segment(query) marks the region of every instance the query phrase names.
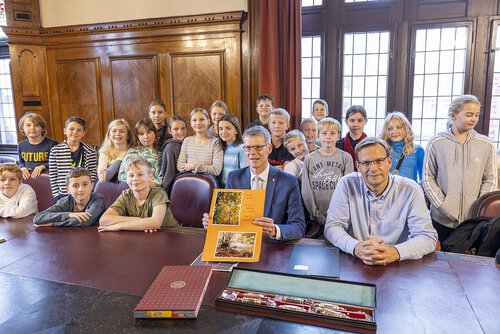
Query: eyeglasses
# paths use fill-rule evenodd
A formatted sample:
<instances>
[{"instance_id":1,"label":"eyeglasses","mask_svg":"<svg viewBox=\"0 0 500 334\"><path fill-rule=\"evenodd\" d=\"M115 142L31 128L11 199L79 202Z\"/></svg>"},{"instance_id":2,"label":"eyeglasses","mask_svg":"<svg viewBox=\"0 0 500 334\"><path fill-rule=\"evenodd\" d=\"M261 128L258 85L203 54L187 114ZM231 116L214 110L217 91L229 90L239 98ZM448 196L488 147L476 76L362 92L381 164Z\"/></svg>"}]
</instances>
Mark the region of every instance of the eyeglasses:
<instances>
[{"instance_id":1,"label":"eyeglasses","mask_svg":"<svg viewBox=\"0 0 500 334\"><path fill-rule=\"evenodd\" d=\"M243 146L243 150L246 152L250 152L253 149L258 152L262 151L268 144L265 144L261 145L247 146Z\"/></svg>"},{"instance_id":2,"label":"eyeglasses","mask_svg":"<svg viewBox=\"0 0 500 334\"><path fill-rule=\"evenodd\" d=\"M370 161L358 161L359 165L364 166L362 167L367 168L372 164L373 164L378 167L382 166L382 165L388 157L384 157L384 158L372 160Z\"/></svg>"}]
</instances>

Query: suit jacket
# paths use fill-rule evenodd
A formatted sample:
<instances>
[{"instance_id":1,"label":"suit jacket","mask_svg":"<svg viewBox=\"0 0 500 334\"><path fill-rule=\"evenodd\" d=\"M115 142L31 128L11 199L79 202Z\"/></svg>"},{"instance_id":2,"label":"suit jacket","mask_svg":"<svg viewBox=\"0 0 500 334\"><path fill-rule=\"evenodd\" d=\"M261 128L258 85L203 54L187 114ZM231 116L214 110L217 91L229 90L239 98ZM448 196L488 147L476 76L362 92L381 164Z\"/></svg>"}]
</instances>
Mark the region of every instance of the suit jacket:
<instances>
[{"instance_id":1,"label":"suit jacket","mask_svg":"<svg viewBox=\"0 0 500 334\"><path fill-rule=\"evenodd\" d=\"M270 166L266 189L264 216L273 219L274 223L280 226L281 236L283 240L289 240L302 238L305 232L306 226L299 187L297 178L291 174L285 173L274 167ZM228 178L226 186L227 189L251 189L250 168L248 167L230 172Z\"/></svg>"}]
</instances>

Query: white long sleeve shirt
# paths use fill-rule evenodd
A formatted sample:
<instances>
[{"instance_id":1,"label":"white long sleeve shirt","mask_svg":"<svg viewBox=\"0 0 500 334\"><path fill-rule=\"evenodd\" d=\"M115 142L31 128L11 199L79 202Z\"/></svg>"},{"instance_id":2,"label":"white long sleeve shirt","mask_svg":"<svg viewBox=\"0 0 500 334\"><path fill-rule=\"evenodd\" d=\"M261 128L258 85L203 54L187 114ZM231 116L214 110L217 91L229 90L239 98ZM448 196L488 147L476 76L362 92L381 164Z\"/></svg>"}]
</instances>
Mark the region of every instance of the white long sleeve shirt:
<instances>
[{"instance_id":1,"label":"white long sleeve shirt","mask_svg":"<svg viewBox=\"0 0 500 334\"><path fill-rule=\"evenodd\" d=\"M30 215L30 214L38 212L37 201L35 192L32 187L26 184L21 184L18 190L15 195L10 198L7 197L0 192L0 217L21 218Z\"/></svg>"}]
</instances>

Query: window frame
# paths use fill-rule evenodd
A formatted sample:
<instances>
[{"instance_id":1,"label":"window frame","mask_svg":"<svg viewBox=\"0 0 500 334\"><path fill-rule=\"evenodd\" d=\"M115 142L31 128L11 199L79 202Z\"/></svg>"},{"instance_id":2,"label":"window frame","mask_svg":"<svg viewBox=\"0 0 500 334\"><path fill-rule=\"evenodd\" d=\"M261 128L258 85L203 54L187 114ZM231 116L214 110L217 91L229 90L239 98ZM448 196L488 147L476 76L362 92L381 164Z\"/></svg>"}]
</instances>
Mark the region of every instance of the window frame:
<instances>
[{"instance_id":1,"label":"window frame","mask_svg":"<svg viewBox=\"0 0 500 334\"><path fill-rule=\"evenodd\" d=\"M17 144L4 144L0 143L0 153L3 154L16 154L17 156ZM10 55L8 47L8 41L6 40L0 40L0 58L3 59L10 59ZM17 132L17 123L16 125L16 134ZM10 64L11 71L12 73L12 68ZM12 91L14 89L13 85L12 87ZM11 79L12 81L12 76Z\"/></svg>"},{"instance_id":2,"label":"window frame","mask_svg":"<svg viewBox=\"0 0 500 334\"><path fill-rule=\"evenodd\" d=\"M337 87L336 96L340 97L336 99L335 108L338 115L334 115L340 120L344 120L343 101L343 93L344 87L343 83L344 67L344 38L345 34L350 33L362 32L365 33L386 31L390 33L389 43L390 41L389 50L389 60L387 77L386 110L385 115L386 113L394 110L394 94L396 59L395 55L397 51L395 48L397 35L397 27L386 25L385 26L367 27L341 27L338 32L338 55L339 59L338 64Z\"/></svg>"},{"instance_id":3,"label":"window frame","mask_svg":"<svg viewBox=\"0 0 500 334\"><path fill-rule=\"evenodd\" d=\"M319 88L320 97L318 98L322 98L323 95L324 97L325 89L325 54L325 49L326 41L325 32L320 32L316 33L312 31L308 31L307 33L303 33L301 37L301 38L306 37L310 37L319 36L321 40L320 45L320 50L321 54L320 61L320 79L319 77L320 85L320 90ZM303 112L301 112L301 119L306 118L303 116ZM302 96L301 98L301 103L304 98ZM302 58L302 54L301 57ZM301 60L302 63L302 59Z\"/></svg>"},{"instance_id":4,"label":"window frame","mask_svg":"<svg viewBox=\"0 0 500 334\"><path fill-rule=\"evenodd\" d=\"M461 27L467 26L468 30L466 58L465 61L463 94L467 94L472 86L471 77L471 61L473 60L474 50L475 47L473 37L475 35L477 28L477 19L462 19L460 20L448 20L441 22L436 22L434 21L422 23L412 23L409 25L408 44L408 66L407 89L406 93L407 97L405 111L404 113L411 122L413 121L413 90L414 86L415 64L416 32L419 28L431 29L434 28Z\"/></svg>"},{"instance_id":5,"label":"window frame","mask_svg":"<svg viewBox=\"0 0 500 334\"><path fill-rule=\"evenodd\" d=\"M496 45L497 33L497 28L500 28L500 16L494 16L490 18L490 24L489 28L490 32L490 39L488 42L489 49L484 53L487 53L486 82L486 87L482 103L482 112L481 119L480 123L482 127L482 132L489 136L492 101L493 84L495 63L495 54L500 51L500 45Z\"/></svg>"}]
</instances>

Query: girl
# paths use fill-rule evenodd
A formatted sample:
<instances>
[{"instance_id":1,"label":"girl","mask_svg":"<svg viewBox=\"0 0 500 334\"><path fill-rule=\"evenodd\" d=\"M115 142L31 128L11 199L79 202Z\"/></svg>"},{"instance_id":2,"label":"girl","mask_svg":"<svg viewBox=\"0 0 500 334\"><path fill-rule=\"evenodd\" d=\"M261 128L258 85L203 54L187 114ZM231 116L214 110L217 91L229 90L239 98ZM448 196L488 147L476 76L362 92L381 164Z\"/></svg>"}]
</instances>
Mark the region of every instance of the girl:
<instances>
[{"instance_id":1,"label":"girl","mask_svg":"<svg viewBox=\"0 0 500 334\"><path fill-rule=\"evenodd\" d=\"M180 172L185 172L189 171L207 173L217 177L221 173L223 161L223 152L218 141L215 137L211 137L208 132L209 118L208 112L202 108L195 108L190 114L190 124L196 135L185 138L177 162L177 167Z\"/></svg>"},{"instance_id":2,"label":"girl","mask_svg":"<svg viewBox=\"0 0 500 334\"><path fill-rule=\"evenodd\" d=\"M235 116L227 114L222 116L218 122L219 134L220 138L219 143L224 152L223 164L223 168L221 176L221 186L224 187L226 183L229 172L248 166L248 161L243 149L243 143L241 130L239 122Z\"/></svg>"},{"instance_id":3,"label":"girl","mask_svg":"<svg viewBox=\"0 0 500 334\"><path fill-rule=\"evenodd\" d=\"M168 131L173 138L167 140L162 155L162 161L161 168L163 177L162 186L168 193L172 182L178 172L177 167L177 162L180 152L182 144L187 134L187 123L182 116L174 115L169 119L168 126Z\"/></svg>"},{"instance_id":4,"label":"girl","mask_svg":"<svg viewBox=\"0 0 500 334\"><path fill-rule=\"evenodd\" d=\"M49 166L49 154L51 149L58 144L57 141L50 139L46 137L47 127L45 120L41 115L34 113L28 113L21 118L19 123L20 132L28 138L22 141L18 145L18 150L19 166L22 172L23 178L25 180L31 177L36 178L43 172L48 172Z\"/></svg>"},{"instance_id":5,"label":"girl","mask_svg":"<svg viewBox=\"0 0 500 334\"><path fill-rule=\"evenodd\" d=\"M424 156L424 149L418 145L413 144L414 134L412 130L411 125L405 115L400 112L394 112L387 115L381 133L379 137L388 143L391 150L392 165L390 171L394 174L399 174L404 177L412 179L421 184L422 176L422 172Z\"/></svg>"},{"instance_id":6,"label":"girl","mask_svg":"<svg viewBox=\"0 0 500 334\"><path fill-rule=\"evenodd\" d=\"M157 144L158 138L155 126L150 118L143 118L136 123L135 128L135 133L138 138L138 146L134 148L130 148L124 157L121 164L118 179L122 182L127 182L127 174L125 168L129 160L138 157L144 158L146 160L151 164L151 169L152 179L149 185L153 187L160 186L162 182L161 174L160 170L159 153L157 149Z\"/></svg>"},{"instance_id":7,"label":"girl","mask_svg":"<svg viewBox=\"0 0 500 334\"><path fill-rule=\"evenodd\" d=\"M210 110L210 114L213 125L208 129L209 134L212 136L217 136L218 134L218 123L222 116L228 114L228 110L227 106L223 101L219 100L217 100L211 105Z\"/></svg>"},{"instance_id":8,"label":"girl","mask_svg":"<svg viewBox=\"0 0 500 334\"><path fill-rule=\"evenodd\" d=\"M129 149L134 146L136 142L135 133L132 132L129 123L124 119L117 119L110 122L105 139L99 150L98 171L98 178L99 182L108 182L115 178L118 174L121 163L121 161Z\"/></svg>"},{"instance_id":9,"label":"girl","mask_svg":"<svg viewBox=\"0 0 500 334\"><path fill-rule=\"evenodd\" d=\"M166 121L166 106L163 101L158 99L153 99L150 103L148 107L149 113L149 117L152 121L156 129L158 138L157 143L157 149L162 150L164 145L167 140L171 138L170 134L168 132L168 127Z\"/></svg>"},{"instance_id":10,"label":"girl","mask_svg":"<svg viewBox=\"0 0 500 334\"><path fill-rule=\"evenodd\" d=\"M480 111L480 103L476 96L470 95L464 95L456 98L451 102L448 113L448 129L432 137L428 143L423 170L423 188L431 204L431 215L434 227L437 231L439 240L443 242L453 230L469 216L469 212L472 205L481 195L495 190L497 182L497 170L495 164L495 150L491 140L487 137L478 133L473 129L478 122Z\"/></svg>"}]
</instances>

